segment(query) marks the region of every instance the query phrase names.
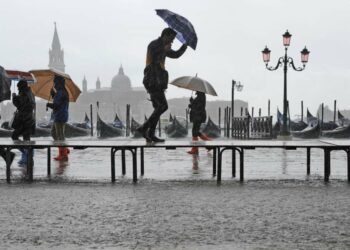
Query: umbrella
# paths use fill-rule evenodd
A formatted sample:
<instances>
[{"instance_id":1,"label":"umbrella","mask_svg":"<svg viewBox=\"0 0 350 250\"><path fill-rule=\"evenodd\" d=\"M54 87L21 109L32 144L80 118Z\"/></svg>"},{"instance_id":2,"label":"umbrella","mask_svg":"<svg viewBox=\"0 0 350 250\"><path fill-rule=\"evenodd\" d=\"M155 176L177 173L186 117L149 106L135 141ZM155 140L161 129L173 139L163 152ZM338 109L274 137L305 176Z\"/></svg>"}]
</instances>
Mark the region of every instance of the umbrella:
<instances>
[{"instance_id":1,"label":"umbrella","mask_svg":"<svg viewBox=\"0 0 350 250\"><path fill-rule=\"evenodd\" d=\"M73 81L69 75L57 70L51 69L46 69L44 70L33 70L29 71L34 75L36 79L36 83L30 85L32 91L35 96L40 97L44 99L49 101L51 98L50 92L53 87L53 82L55 75L57 75L62 76L65 80L65 87L68 93L70 102L75 102L79 96L81 92L79 88Z\"/></svg>"},{"instance_id":2,"label":"umbrella","mask_svg":"<svg viewBox=\"0 0 350 250\"><path fill-rule=\"evenodd\" d=\"M10 80L25 80L30 83L36 82L34 77L31 73L22 71L14 70L6 70L6 72Z\"/></svg>"},{"instance_id":3,"label":"umbrella","mask_svg":"<svg viewBox=\"0 0 350 250\"><path fill-rule=\"evenodd\" d=\"M177 78L171 82L169 83L171 84L181 88L189 89L190 90L202 92L210 95L217 96L217 94L215 90L209 82L196 76L195 77L191 76L185 76Z\"/></svg>"},{"instance_id":4,"label":"umbrella","mask_svg":"<svg viewBox=\"0 0 350 250\"><path fill-rule=\"evenodd\" d=\"M157 9L156 12L169 26L170 28L174 29L177 33L176 37L180 42L188 44L189 46L195 50L197 45L197 36L193 26L187 19L182 16L172 12L166 9Z\"/></svg>"},{"instance_id":5,"label":"umbrella","mask_svg":"<svg viewBox=\"0 0 350 250\"><path fill-rule=\"evenodd\" d=\"M11 80L9 79L7 74L5 70L1 65L0 67L0 102L4 101L5 100L10 100L11 96L11 88L10 90L11 84Z\"/></svg>"}]
</instances>

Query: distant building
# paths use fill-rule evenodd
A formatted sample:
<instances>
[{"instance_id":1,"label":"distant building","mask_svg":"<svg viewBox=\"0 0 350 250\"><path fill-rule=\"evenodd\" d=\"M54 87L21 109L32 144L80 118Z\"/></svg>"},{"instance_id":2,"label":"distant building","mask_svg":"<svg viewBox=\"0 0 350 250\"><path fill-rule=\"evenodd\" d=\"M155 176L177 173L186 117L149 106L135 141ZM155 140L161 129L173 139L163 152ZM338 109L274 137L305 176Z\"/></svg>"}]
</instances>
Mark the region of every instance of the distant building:
<instances>
[{"instance_id":1,"label":"distant building","mask_svg":"<svg viewBox=\"0 0 350 250\"><path fill-rule=\"evenodd\" d=\"M82 92L76 103L71 105L71 111L73 116L82 117L83 112L88 112L90 104L93 104L96 108L96 103L99 102L99 112L102 118L111 121L117 112L121 119L124 119L126 114L126 105L130 103L132 115L135 119L142 120L145 113L149 113L151 109L150 103L147 99L148 95L143 87L132 87L131 80L124 72L122 65L119 68L118 72L112 79L109 87L102 87L100 78L98 77L95 84L95 89L87 90L87 81L85 75L82 84Z\"/></svg>"},{"instance_id":2,"label":"distant building","mask_svg":"<svg viewBox=\"0 0 350 250\"><path fill-rule=\"evenodd\" d=\"M48 67L52 69L55 69L60 71L65 72L64 56L64 52L61 48L60 40L59 39L57 30L56 23L54 23L55 26L53 39L51 48L49 51L49 63Z\"/></svg>"}]
</instances>

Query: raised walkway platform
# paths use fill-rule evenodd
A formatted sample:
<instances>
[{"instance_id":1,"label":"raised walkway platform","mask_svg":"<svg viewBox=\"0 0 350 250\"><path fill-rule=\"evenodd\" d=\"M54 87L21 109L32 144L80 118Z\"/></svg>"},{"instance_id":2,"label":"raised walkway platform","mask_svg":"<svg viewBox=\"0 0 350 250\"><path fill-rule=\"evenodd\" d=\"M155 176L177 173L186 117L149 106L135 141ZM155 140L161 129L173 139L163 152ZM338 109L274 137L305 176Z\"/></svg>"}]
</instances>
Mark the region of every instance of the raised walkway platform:
<instances>
[{"instance_id":1,"label":"raised walkway platform","mask_svg":"<svg viewBox=\"0 0 350 250\"><path fill-rule=\"evenodd\" d=\"M244 181L244 150L253 150L256 148L280 148L288 150L294 150L298 148L302 148L306 149L306 172L310 175L310 153L311 149L315 148L324 150L324 180L328 182L331 171L331 162L330 157L331 151L338 150L344 150L347 154L347 178L350 183L350 140L255 140L217 140L202 142L202 141L194 143L188 140L168 140L163 143L155 143L149 144L142 140L125 139L105 140L98 140L94 139L90 140L69 140L62 142L55 142L51 140L35 140L28 142L5 140L0 140L0 147L6 150L7 157L6 172L7 183L11 181L10 169L9 162L11 149L20 148L28 148L30 156L33 149L47 148L47 173L49 177L51 173L51 148L61 146L70 147L78 149L93 148L108 148L111 152L111 181L115 182L115 152L122 151L121 160L122 174L126 175L125 151L130 151L132 155L133 181L137 182L138 175L137 162L138 150L140 157L140 172L142 177L144 174L144 148L164 148L168 150L174 150L177 148L187 148L195 146L198 147L209 147L213 149L213 176L217 176L217 182L220 183L222 170L222 154L229 149L232 153L232 177L236 177L236 152L239 152L240 164L239 173L240 181ZM27 168L28 177L31 182L33 179L33 165L29 162Z\"/></svg>"}]
</instances>

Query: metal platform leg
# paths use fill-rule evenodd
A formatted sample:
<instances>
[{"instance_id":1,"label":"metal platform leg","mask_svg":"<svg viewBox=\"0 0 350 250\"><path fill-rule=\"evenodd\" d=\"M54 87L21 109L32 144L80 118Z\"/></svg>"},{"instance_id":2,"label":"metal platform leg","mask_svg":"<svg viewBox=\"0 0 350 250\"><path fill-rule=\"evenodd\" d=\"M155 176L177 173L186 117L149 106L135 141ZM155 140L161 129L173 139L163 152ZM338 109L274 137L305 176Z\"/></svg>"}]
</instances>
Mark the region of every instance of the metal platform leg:
<instances>
[{"instance_id":1,"label":"metal platform leg","mask_svg":"<svg viewBox=\"0 0 350 250\"><path fill-rule=\"evenodd\" d=\"M49 178L51 175L51 149L49 146L47 149L47 174Z\"/></svg>"},{"instance_id":2,"label":"metal platform leg","mask_svg":"<svg viewBox=\"0 0 350 250\"><path fill-rule=\"evenodd\" d=\"M10 152L11 148L9 147L7 147L6 150L6 177L7 183L10 183L11 181L11 169L10 171L11 164L10 166L11 160L11 150Z\"/></svg>"},{"instance_id":3,"label":"metal platform leg","mask_svg":"<svg viewBox=\"0 0 350 250\"><path fill-rule=\"evenodd\" d=\"M242 182L244 179L244 150L245 149L241 148L240 155L240 181Z\"/></svg>"},{"instance_id":4,"label":"metal platform leg","mask_svg":"<svg viewBox=\"0 0 350 250\"><path fill-rule=\"evenodd\" d=\"M137 149L131 149L130 152L131 150L133 161L132 159L133 165L133 182L136 183L137 181Z\"/></svg>"},{"instance_id":5,"label":"metal platform leg","mask_svg":"<svg viewBox=\"0 0 350 250\"><path fill-rule=\"evenodd\" d=\"M329 181L330 171L330 150L328 149L324 149L324 181L327 182Z\"/></svg>"},{"instance_id":6,"label":"metal platform leg","mask_svg":"<svg viewBox=\"0 0 350 250\"><path fill-rule=\"evenodd\" d=\"M115 150L112 146L111 151L111 181L114 182L115 182Z\"/></svg>"},{"instance_id":7,"label":"metal platform leg","mask_svg":"<svg viewBox=\"0 0 350 250\"><path fill-rule=\"evenodd\" d=\"M350 182L350 147L347 151L347 170L348 182Z\"/></svg>"},{"instance_id":8,"label":"metal platform leg","mask_svg":"<svg viewBox=\"0 0 350 250\"><path fill-rule=\"evenodd\" d=\"M141 176L144 176L144 149L142 146L140 149L140 160L141 172Z\"/></svg>"},{"instance_id":9,"label":"metal platform leg","mask_svg":"<svg viewBox=\"0 0 350 250\"><path fill-rule=\"evenodd\" d=\"M125 153L125 149L122 149L122 175L125 176L126 174L126 162Z\"/></svg>"},{"instance_id":10,"label":"metal platform leg","mask_svg":"<svg viewBox=\"0 0 350 250\"><path fill-rule=\"evenodd\" d=\"M220 184L221 183L221 179L222 165L222 150L221 152L220 148L218 148L218 162L217 177L217 184Z\"/></svg>"},{"instance_id":11,"label":"metal platform leg","mask_svg":"<svg viewBox=\"0 0 350 250\"><path fill-rule=\"evenodd\" d=\"M232 177L235 178L236 176L236 148L233 148L232 151Z\"/></svg>"},{"instance_id":12,"label":"metal platform leg","mask_svg":"<svg viewBox=\"0 0 350 250\"><path fill-rule=\"evenodd\" d=\"M27 169L29 180L31 183L33 180L33 170L34 166L33 161L33 148L29 147L28 150L27 168Z\"/></svg>"},{"instance_id":13,"label":"metal platform leg","mask_svg":"<svg viewBox=\"0 0 350 250\"><path fill-rule=\"evenodd\" d=\"M311 153L310 155L311 150L308 146L307 151L307 175L310 175L310 164L311 160L310 162L311 157Z\"/></svg>"},{"instance_id":14,"label":"metal platform leg","mask_svg":"<svg viewBox=\"0 0 350 250\"><path fill-rule=\"evenodd\" d=\"M217 159L217 148L215 148L217 147L213 148L213 165L212 174L214 178L216 175Z\"/></svg>"}]
</instances>

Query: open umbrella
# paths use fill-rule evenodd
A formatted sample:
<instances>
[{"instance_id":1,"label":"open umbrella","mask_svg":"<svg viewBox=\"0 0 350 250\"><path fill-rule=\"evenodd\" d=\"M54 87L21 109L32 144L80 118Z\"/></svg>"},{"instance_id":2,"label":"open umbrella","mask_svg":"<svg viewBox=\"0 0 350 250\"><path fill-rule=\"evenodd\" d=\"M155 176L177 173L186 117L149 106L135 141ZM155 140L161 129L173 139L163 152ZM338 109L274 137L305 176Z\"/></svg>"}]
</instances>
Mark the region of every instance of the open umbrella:
<instances>
[{"instance_id":1,"label":"open umbrella","mask_svg":"<svg viewBox=\"0 0 350 250\"><path fill-rule=\"evenodd\" d=\"M178 87L188 89L193 91L197 91L205 93L210 95L217 96L217 94L215 90L209 82L196 76L185 76L177 78L171 82L169 83L171 84Z\"/></svg>"},{"instance_id":2,"label":"open umbrella","mask_svg":"<svg viewBox=\"0 0 350 250\"><path fill-rule=\"evenodd\" d=\"M11 96L11 80L9 79L7 74L5 70L1 65L0 68L0 102L1 102L5 100L10 100Z\"/></svg>"},{"instance_id":3,"label":"open umbrella","mask_svg":"<svg viewBox=\"0 0 350 250\"><path fill-rule=\"evenodd\" d=\"M169 26L171 28L177 32L176 38L181 42L184 43L188 44L189 46L195 50L197 45L197 36L193 26L187 19L182 16L172 12L166 9L157 9L156 12Z\"/></svg>"},{"instance_id":4,"label":"open umbrella","mask_svg":"<svg viewBox=\"0 0 350 250\"><path fill-rule=\"evenodd\" d=\"M70 102L75 102L79 96L81 92L79 88L73 81L69 75L59 71L52 69L46 69L44 70L31 70L30 73L32 73L35 77L36 81L37 82L31 85L30 86L32 91L35 96L40 97L44 99L49 101L51 98L50 92L53 87L53 82L55 75L57 75L62 76L65 80L65 87L68 93Z\"/></svg>"},{"instance_id":5,"label":"open umbrella","mask_svg":"<svg viewBox=\"0 0 350 250\"><path fill-rule=\"evenodd\" d=\"M6 70L6 72L10 80L17 80L17 81L21 80L25 80L29 83L31 83L35 82L35 77L29 72L14 70Z\"/></svg>"}]
</instances>

